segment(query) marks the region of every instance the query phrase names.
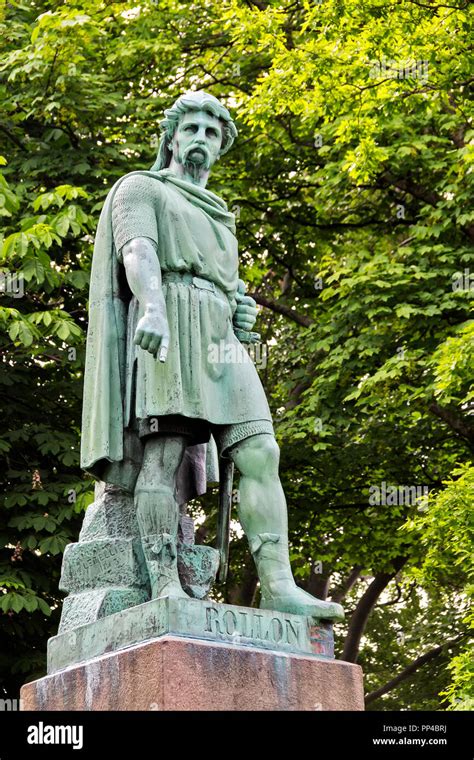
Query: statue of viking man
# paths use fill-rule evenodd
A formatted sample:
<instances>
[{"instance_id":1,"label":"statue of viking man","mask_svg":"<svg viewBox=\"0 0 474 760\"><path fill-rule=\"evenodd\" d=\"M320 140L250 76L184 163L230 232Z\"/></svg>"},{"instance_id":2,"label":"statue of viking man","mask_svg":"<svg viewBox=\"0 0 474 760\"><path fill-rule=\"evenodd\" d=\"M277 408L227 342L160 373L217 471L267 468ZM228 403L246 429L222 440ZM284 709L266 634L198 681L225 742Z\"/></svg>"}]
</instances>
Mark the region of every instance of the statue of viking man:
<instances>
[{"instance_id":1,"label":"statue of viking man","mask_svg":"<svg viewBox=\"0 0 474 760\"><path fill-rule=\"evenodd\" d=\"M206 187L213 164L231 148L237 132L228 110L212 95L199 91L184 94L165 113L157 160L150 171L133 171L116 182L105 201L96 236L90 285L90 314L85 371L81 466L96 478L132 493L152 598L185 596L177 570L179 505L205 492L207 481L216 480L216 462L232 462L240 473L238 514L258 570L262 608L335 620L343 618L341 606L316 599L295 584L289 561L286 501L278 473L279 453L266 396L254 365L237 335L252 330L257 314L255 301L246 295L239 273L235 219L224 201ZM225 345L233 351L212 350Z\"/></svg>"}]
</instances>

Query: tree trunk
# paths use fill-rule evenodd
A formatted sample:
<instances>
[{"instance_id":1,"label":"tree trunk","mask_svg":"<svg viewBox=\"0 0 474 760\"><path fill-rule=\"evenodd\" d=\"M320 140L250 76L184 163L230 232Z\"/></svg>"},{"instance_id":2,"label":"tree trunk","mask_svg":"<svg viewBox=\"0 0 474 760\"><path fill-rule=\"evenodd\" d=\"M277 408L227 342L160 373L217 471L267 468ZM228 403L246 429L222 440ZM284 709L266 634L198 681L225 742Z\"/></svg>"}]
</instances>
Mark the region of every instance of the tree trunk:
<instances>
[{"instance_id":1,"label":"tree trunk","mask_svg":"<svg viewBox=\"0 0 474 760\"><path fill-rule=\"evenodd\" d=\"M361 570L363 569L363 565L355 565L351 572L338 588L335 589L331 596L331 602L341 603L347 594L355 584L359 577Z\"/></svg>"},{"instance_id":2,"label":"tree trunk","mask_svg":"<svg viewBox=\"0 0 474 760\"><path fill-rule=\"evenodd\" d=\"M242 580L239 584L234 584L229 587L227 593L227 603L240 606L251 606L254 600L257 587L258 579L255 567L253 561L248 562L243 575Z\"/></svg>"},{"instance_id":3,"label":"tree trunk","mask_svg":"<svg viewBox=\"0 0 474 760\"><path fill-rule=\"evenodd\" d=\"M454 431L467 441L472 451L474 449L474 425L469 421L458 414L451 409L444 407L433 401L429 406L429 410L448 425Z\"/></svg>"},{"instance_id":4,"label":"tree trunk","mask_svg":"<svg viewBox=\"0 0 474 760\"><path fill-rule=\"evenodd\" d=\"M377 573L373 580L359 601L351 618L348 632L346 637L342 659L346 661L355 663L357 660L360 643L361 638L365 629L369 616L379 597L388 584L396 575L408 559L405 557L399 557L393 561L394 568L392 572Z\"/></svg>"},{"instance_id":5,"label":"tree trunk","mask_svg":"<svg viewBox=\"0 0 474 760\"><path fill-rule=\"evenodd\" d=\"M389 681L383 686L366 695L365 700L365 704L367 705L393 689L417 670L428 662L434 659L442 653L442 651L457 643L465 635L463 634L450 641L449 641L430 650L416 659L401 671L401 673Z\"/></svg>"},{"instance_id":6,"label":"tree trunk","mask_svg":"<svg viewBox=\"0 0 474 760\"><path fill-rule=\"evenodd\" d=\"M329 576L327 576L322 573L315 571L316 564L312 562L310 575L305 587L306 591L317 598L322 600L326 600L328 594L329 584Z\"/></svg>"}]
</instances>

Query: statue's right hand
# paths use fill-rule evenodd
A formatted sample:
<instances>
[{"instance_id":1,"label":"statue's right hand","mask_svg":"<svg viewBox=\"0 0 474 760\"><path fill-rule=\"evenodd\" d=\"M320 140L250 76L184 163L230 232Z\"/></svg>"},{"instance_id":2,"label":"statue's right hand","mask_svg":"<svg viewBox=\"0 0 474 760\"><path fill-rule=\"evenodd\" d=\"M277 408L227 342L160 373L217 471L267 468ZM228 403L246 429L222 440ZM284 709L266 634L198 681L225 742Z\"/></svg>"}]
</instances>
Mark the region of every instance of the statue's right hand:
<instances>
[{"instance_id":1,"label":"statue's right hand","mask_svg":"<svg viewBox=\"0 0 474 760\"><path fill-rule=\"evenodd\" d=\"M148 351L153 355L158 357L160 362L165 362L167 356L170 338L170 334L169 329L165 306L148 305L144 314L138 323L134 339L134 343L143 349Z\"/></svg>"}]
</instances>

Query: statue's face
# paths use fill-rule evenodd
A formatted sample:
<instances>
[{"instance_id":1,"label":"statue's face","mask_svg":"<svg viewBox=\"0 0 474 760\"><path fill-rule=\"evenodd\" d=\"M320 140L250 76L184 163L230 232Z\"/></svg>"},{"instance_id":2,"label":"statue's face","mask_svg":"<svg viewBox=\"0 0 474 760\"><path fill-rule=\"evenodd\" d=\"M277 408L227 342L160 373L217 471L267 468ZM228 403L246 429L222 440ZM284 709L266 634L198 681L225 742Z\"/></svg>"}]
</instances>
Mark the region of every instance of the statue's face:
<instances>
[{"instance_id":1,"label":"statue's face","mask_svg":"<svg viewBox=\"0 0 474 760\"><path fill-rule=\"evenodd\" d=\"M218 118L205 111L189 111L181 116L173 137L171 145L174 160L178 163L190 166L193 170L200 169L209 170L218 158L223 138L222 123Z\"/></svg>"}]
</instances>

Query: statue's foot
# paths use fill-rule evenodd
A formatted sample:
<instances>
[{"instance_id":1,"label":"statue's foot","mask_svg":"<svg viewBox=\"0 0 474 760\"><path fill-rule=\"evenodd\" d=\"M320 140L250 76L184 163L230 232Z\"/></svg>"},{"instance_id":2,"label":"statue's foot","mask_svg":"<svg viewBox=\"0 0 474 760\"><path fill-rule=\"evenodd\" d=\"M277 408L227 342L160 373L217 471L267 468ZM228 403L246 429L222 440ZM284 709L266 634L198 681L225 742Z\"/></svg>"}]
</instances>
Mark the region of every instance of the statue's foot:
<instances>
[{"instance_id":1,"label":"statue's foot","mask_svg":"<svg viewBox=\"0 0 474 760\"><path fill-rule=\"evenodd\" d=\"M260 604L261 609L268 610L277 610L277 612L290 612L296 615L305 615L322 620L340 621L344 619L344 611L340 605L333 602L325 602L309 594L297 585L288 570L277 570L268 578L266 583L261 584L262 592L262 598Z\"/></svg>"},{"instance_id":2,"label":"statue's foot","mask_svg":"<svg viewBox=\"0 0 474 760\"><path fill-rule=\"evenodd\" d=\"M260 608L313 617L320 620L326 620L334 622L342 621L344 618L344 611L341 605L317 599L294 584L292 587L280 591L278 594L262 596Z\"/></svg>"},{"instance_id":3,"label":"statue's foot","mask_svg":"<svg viewBox=\"0 0 474 760\"><path fill-rule=\"evenodd\" d=\"M154 599L166 597L171 597L190 598L186 592L182 588L175 561L171 566L164 566L161 562L153 561L147 561L147 567L151 592L151 598Z\"/></svg>"},{"instance_id":4,"label":"statue's foot","mask_svg":"<svg viewBox=\"0 0 474 760\"><path fill-rule=\"evenodd\" d=\"M291 570L288 551L288 540L280 534L272 533L261 533L249 537L249 544L257 566L261 589L261 599L260 608L313 617L318 620L341 621L345 618L342 606L338 604L317 599L296 585Z\"/></svg>"},{"instance_id":5,"label":"statue's foot","mask_svg":"<svg viewBox=\"0 0 474 760\"><path fill-rule=\"evenodd\" d=\"M159 533L144 536L141 541L147 569L152 599L162 598L167 596L189 598L181 586L177 566L177 558L176 537L172 534L164 531Z\"/></svg>"},{"instance_id":6,"label":"statue's foot","mask_svg":"<svg viewBox=\"0 0 474 760\"><path fill-rule=\"evenodd\" d=\"M177 582L173 580L162 584L152 584L152 599L167 597L191 598L183 589L179 581Z\"/></svg>"}]
</instances>

